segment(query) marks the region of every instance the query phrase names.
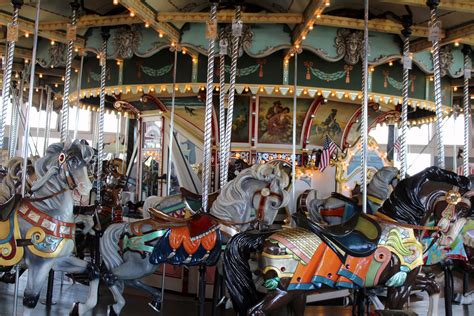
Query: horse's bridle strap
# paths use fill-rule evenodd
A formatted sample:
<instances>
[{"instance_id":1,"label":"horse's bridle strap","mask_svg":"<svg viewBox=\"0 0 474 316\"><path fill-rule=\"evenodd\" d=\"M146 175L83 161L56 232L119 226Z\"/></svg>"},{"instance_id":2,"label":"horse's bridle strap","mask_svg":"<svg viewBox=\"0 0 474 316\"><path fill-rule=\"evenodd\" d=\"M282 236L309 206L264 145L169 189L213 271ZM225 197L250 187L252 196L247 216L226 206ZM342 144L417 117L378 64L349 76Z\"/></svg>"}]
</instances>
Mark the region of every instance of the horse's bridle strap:
<instances>
[{"instance_id":1,"label":"horse's bridle strap","mask_svg":"<svg viewBox=\"0 0 474 316\"><path fill-rule=\"evenodd\" d=\"M440 231L441 229L437 226L427 226L408 224L404 223L400 223L388 216L382 213L378 212L374 214L376 215L366 214L366 215L375 220L379 222L391 224L402 227L407 228L419 230Z\"/></svg>"},{"instance_id":2,"label":"horse's bridle strap","mask_svg":"<svg viewBox=\"0 0 474 316\"><path fill-rule=\"evenodd\" d=\"M62 221L48 215L34 206L28 201L24 201L18 211L18 213L22 218L33 226L42 228L47 234L60 238L74 239L75 231L75 223L68 222Z\"/></svg>"},{"instance_id":3,"label":"horse's bridle strap","mask_svg":"<svg viewBox=\"0 0 474 316\"><path fill-rule=\"evenodd\" d=\"M37 202L46 200L57 196L61 194L66 192L69 189L65 188L61 190L54 193L53 194L42 197L34 198L24 198L24 200L31 202Z\"/></svg>"}]
</instances>

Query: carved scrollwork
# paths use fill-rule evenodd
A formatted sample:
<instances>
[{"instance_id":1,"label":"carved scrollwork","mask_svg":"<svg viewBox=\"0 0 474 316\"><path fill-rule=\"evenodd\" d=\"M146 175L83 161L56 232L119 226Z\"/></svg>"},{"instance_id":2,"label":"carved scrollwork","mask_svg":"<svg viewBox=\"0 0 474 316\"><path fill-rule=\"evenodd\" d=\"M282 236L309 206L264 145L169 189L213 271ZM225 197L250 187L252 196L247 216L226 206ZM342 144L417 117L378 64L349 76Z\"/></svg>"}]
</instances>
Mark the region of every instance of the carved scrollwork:
<instances>
[{"instance_id":1,"label":"carved scrollwork","mask_svg":"<svg viewBox=\"0 0 474 316\"><path fill-rule=\"evenodd\" d=\"M239 41L239 56L242 56L243 52L251 49L253 37L254 35L249 25L244 24L242 30L242 35ZM228 45L227 48L227 54L231 56L231 50L232 44L231 46L233 36L232 33L232 26L233 25L229 24L224 29L223 35L222 35L225 40L227 40Z\"/></svg>"},{"instance_id":2,"label":"carved scrollwork","mask_svg":"<svg viewBox=\"0 0 474 316\"><path fill-rule=\"evenodd\" d=\"M50 59L48 61L44 59L37 60L40 66L45 68L52 67L64 67L66 64L66 48L67 48L66 44L62 43L55 43L54 45L50 45L50 46L48 50Z\"/></svg>"},{"instance_id":3,"label":"carved scrollwork","mask_svg":"<svg viewBox=\"0 0 474 316\"><path fill-rule=\"evenodd\" d=\"M352 65L356 64L359 60L363 58L364 51L363 46L363 33L360 31L352 31L348 29L338 29L337 34L335 40L335 45L337 52L338 56L344 56L344 60L347 64Z\"/></svg>"},{"instance_id":4,"label":"carved scrollwork","mask_svg":"<svg viewBox=\"0 0 474 316\"><path fill-rule=\"evenodd\" d=\"M448 72L453 64L454 60L451 47L449 45L442 47L440 50L439 56L440 60L441 75L442 77L449 73Z\"/></svg>"},{"instance_id":5,"label":"carved scrollwork","mask_svg":"<svg viewBox=\"0 0 474 316\"><path fill-rule=\"evenodd\" d=\"M142 37L140 29L133 25L130 27L122 27L117 30L113 36L112 41L114 48L114 58L126 59L130 59L138 50Z\"/></svg>"}]
</instances>

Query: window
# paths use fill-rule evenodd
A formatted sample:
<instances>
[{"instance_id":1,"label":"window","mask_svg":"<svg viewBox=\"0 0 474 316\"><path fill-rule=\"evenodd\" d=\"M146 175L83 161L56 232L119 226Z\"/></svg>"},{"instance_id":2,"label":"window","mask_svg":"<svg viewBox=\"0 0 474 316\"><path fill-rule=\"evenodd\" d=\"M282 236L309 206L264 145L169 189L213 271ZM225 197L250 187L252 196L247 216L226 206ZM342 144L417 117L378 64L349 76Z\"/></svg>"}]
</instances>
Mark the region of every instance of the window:
<instances>
[{"instance_id":1,"label":"window","mask_svg":"<svg viewBox=\"0 0 474 316\"><path fill-rule=\"evenodd\" d=\"M410 127L408 128L407 139L407 144L410 145L427 145L429 142L431 138L431 124L425 124L423 125ZM399 129L399 133L401 132Z\"/></svg>"},{"instance_id":2,"label":"window","mask_svg":"<svg viewBox=\"0 0 474 316\"><path fill-rule=\"evenodd\" d=\"M460 114L456 119L452 116L445 120L444 119L442 127L443 133L443 138L445 145L463 145L464 129L464 116Z\"/></svg>"},{"instance_id":3,"label":"window","mask_svg":"<svg viewBox=\"0 0 474 316\"><path fill-rule=\"evenodd\" d=\"M407 171L409 175L413 175L419 172L432 165L432 156L431 154L423 153L408 153L407 158L408 169Z\"/></svg>"},{"instance_id":4,"label":"window","mask_svg":"<svg viewBox=\"0 0 474 316\"><path fill-rule=\"evenodd\" d=\"M86 110L84 109L80 109L77 107L72 107L74 108L70 108L69 115L69 130L75 131L76 121L77 110L78 112L79 110L78 127L78 131L85 132L90 132L91 130L91 111Z\"/></svg>"},{"instance_id":5,"label":"window","mask_svg":"<svg viewBox=\"0 0 474 316\"><path fill-rule=\"evenodd\" d=\"M120 117L117 114L113 113L105 113L104 118L104 132L107 133L117 133L117 130L119 122Z\"/></svg>"},{"instance_id":6,"label":"window","mask_svg":"<svg viewBox=\"0 0 474 316\"><path fill-rule=\"evenodd\" d=\"M30 153L30 154L43 156L44 146L44 137L29 137L29 141L28 141L30 148L29 147ZM49 138L48 146L52 144L60 142L60 138Z\"/></svg>"},{"instance_id":7,"label":"window","mask_svg":"<svg viewBox=\"0 0 474 316\"><path fill-rule=\"evenodd\" d=\"M38 112L37 108L33 107L31 108L30 109L30 114L29 118L30 124L30 128L44 128L46 123L46 114L47 114L45 110ZM54 129L53 130L57 128L58 120L58 113L57 113L53 111L51 114L50 129Z\"/></svg>"},{"instance_id":8,"label":"window","mask_svg":"<svg viewBox=\"0 0 474 316\"><path fill-rule=\"evenodd\" d=\"M389 131L388 125L382 124L384 125L378 125L374 128L370 130L369 135L374 138L378 145L379 144L387 144L388 136L388 129Z\"/></svg>"}]
</instances>

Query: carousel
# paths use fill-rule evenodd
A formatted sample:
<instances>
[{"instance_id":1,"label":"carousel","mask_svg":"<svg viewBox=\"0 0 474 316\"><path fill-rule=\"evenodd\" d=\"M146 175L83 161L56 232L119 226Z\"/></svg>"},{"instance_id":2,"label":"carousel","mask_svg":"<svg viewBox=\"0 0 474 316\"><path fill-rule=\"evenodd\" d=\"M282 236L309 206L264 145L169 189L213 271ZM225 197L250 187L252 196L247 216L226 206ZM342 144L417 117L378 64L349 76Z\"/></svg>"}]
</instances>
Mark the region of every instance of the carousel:
<instances>
[{"instance_id":1,"label":"carousel","mask_svg":"<svg viewBox=\"0 0 474 316\"><path fill-rule=\"evenodd\" d=\"M0 138L0 315L331 315L474 315L474 164L471 107L474 91L471 79L474 38L474 2L466 0L194 0L70 0L0 0L1 65Z\"/></svg>"}]
</instances>

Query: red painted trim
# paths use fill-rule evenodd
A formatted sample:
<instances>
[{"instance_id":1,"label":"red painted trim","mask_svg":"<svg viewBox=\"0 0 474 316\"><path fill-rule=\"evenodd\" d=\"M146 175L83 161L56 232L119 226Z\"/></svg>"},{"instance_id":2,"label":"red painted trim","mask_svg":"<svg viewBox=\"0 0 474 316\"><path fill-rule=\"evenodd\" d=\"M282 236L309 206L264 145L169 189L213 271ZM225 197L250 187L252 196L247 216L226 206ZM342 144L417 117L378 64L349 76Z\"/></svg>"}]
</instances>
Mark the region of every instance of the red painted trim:
<instances>
[{"instance_id":1,"label":"red painted trim","mask_svg":"<svg viewBox=\"0 0 474 316\"><path fill-rule=\"evenodd\" d=\"M143 94L140 99L141 99L141 102L144 103L148 102L149 100L155 104L156 106L157 104L158 109L164 112L167 112L168 110L167 108L160 99L150 94Z\"/></svg>"},{"instance_id":2,"label":"red painted trim","mask_svg":"<svg viewBox=\"0 0 474 316\"><path fill-rule=\"evenodd\" d=\"M323 102L324 98L321 96L317 96L312 103L309 108L306 114L303 124L301 136L300 140L302 148L304 150L307 146L307 141L309 137L310 132L313 119L312 116Z\"/></svg>"}]
</instances>

